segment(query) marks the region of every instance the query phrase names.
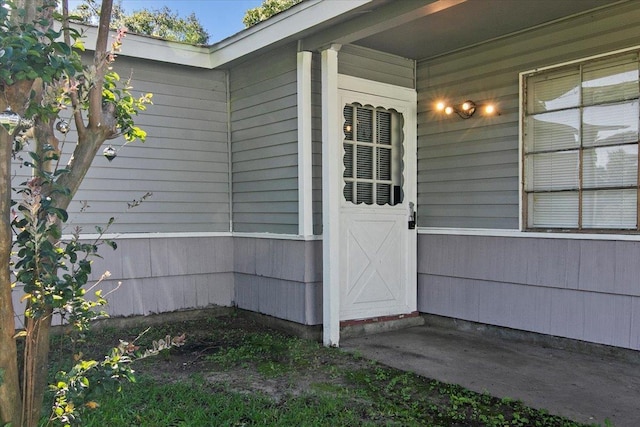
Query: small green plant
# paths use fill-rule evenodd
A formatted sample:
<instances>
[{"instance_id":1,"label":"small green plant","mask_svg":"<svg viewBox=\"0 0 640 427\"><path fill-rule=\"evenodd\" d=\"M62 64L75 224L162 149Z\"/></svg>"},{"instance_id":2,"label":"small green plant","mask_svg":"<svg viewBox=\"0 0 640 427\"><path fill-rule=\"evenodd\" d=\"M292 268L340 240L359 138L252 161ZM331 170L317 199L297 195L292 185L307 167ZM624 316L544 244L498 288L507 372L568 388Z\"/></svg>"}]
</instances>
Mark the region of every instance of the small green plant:
<instances>
[{"instance_id":1,"label":"small green plant","mask_svg":"<svg viewBox=\"0 0 640 427\"><path fill-rule=\"evenodd\" d=\"M133 342L120 341L119 345L111 349L102 361L88 360L81 360L82 354L73 355L77 360L74 366L68 372L61 370L56 373L54 383L50 385L50 389L54 394L52 409L49 419L49 424L61 424L65 426L78 425L82 422L81 416L87 409L92 410L100 406L96 399L108 392L121 392L123 382L136 382L134 371L131 366L132 362L167 352L170 348L183 346L185 339L185 335L175 337L167 336L162 340L153 341L153 347L142 350Z\"/></svg>"},{"instance_id":2,"label":"small green plant","mask_svg":"<svg viewBox=\"0 0 640 427\"><path fill-rule=\"evenodd\" d=\"M274 333L249 333L241 337L242 345L235 347L223 349L213 354L206 356L208 360L216 363L226 368L238 365L246 366L251 362L260 367L261 374L278 375L285 372L292 367L300 367L308 365L313 360L312 355L318 344ZM237 332L229 331L227 339L232 338Z\"/></svg>"}]
</instances>

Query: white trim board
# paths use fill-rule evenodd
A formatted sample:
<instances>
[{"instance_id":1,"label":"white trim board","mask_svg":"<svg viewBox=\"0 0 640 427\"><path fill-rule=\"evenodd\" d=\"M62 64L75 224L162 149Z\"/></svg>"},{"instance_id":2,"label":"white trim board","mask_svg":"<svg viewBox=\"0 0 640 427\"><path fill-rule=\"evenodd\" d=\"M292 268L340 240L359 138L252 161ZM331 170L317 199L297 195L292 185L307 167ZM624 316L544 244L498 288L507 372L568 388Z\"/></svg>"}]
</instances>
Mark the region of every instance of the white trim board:
<instances>
[{"instance_id":1,"label":"white trim board","mask_svg":"<svg viewBox=\"0 0 640 427\"><path fill-rule=\"evenodd\" d=\"M640 241L640 234L608 234L586 233L570 233L548 232L533 232L516 230L500 229L440 228L420 227L417 234L430 235L458 235L479 236L502 237L525 238L541 238L556 239L579 240L598 240L621 241Z\"/></svg>"},{"instance_id":2,"label":"white trim board","mask_svg":"<svg viewBox=\"0 0 640 427\"><path fill-rule=\"evenodd\" d=\"M313 241L322 240L322 236L318 235L308 235L308 236L289 234L263 233L249 232L173 232L169 233L111 233L100 236L97 234L81 234L79 239L84 240L106 239L110 240L123 239L149 239L172 238L224 237L245 238L267 239L280 240L305 241ZM62 241L68 241L72 239L73 235L62 235Z\"/></svg>"},{"instance_id":3,"label":"white trim board","mask_svg":"<svg viewBox=\"0 0 640 427\"><path fill-rule=\"evenodd\" d=\"M312 71L312 52L302 51L297 53L297 101L298 123L298 234L306 236L313 235L313 217L312 196L313 192L312 183L313 178L312 171L313 164L312 159L312 83L311 75Z\"/></svg>"},{"instance_id":4,"label":"white trim board","mask_svg":"<svg viewBox=\"0 0 640 427\"><path fill-rule=\"evenodd\" d=\"M338 74L338 88L348 90L352 92L359 92L367 95L374 94L378 97L383 97L398 100L417 103L417 93L415 89L397 86L342 74Z\"/></svg>"},{"instance_id":5,"label":"white trim board","mask_svg":"<svg viewBox=\"0 0 640 427\"><path fill-rule=\"evenodd\" d=\"M515 230L501 229L444 228L428 227L418 227L418 234L427 235L458 235L481 236L527 238L538 238L584 240L634 241L640 241L640 234L603 234L543 232L531 232ZM228 237L304 241L323 241L323 235L305 235L247 232L177 232L175 233L114 233L102 235L102 239L147 239L170 238L213 237ZM80 236L84 241L98 238L98 234L84 234ZM66 240L72 239L72 235L63 235L61 239Z\"/></svg>"},{"instance_id":6,"label":"white trim board","mask_svg":"<svg viewBox=\"0 0 640 427\"><path fill-rule=\"evenodd\" d=\"M337 157L336 152L342 149L342 144L337 138L341 131L340 112L338 105L338 89L339 85L338 66L338 52L341 45L333 45L321 52L322 113L322 206L323 246L323 345L334 347L339 346L340 326L340 260L338 256L340 240L339 238L340 226L339 204L332 200L332 196L340 191L339 181L337 177L343 175L338 164L333 159Z\"/></svg>"}]
</instances>

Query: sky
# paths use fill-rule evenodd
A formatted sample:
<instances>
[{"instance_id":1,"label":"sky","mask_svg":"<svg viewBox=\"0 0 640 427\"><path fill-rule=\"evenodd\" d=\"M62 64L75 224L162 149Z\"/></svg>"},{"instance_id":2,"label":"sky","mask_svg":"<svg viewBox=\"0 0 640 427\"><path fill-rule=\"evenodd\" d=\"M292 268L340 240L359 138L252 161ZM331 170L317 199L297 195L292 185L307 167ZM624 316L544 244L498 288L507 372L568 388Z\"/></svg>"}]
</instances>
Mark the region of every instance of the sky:
<instances>
[{"instance_id":1,"label":"sky","mask_svg":"<svg viewBox=\"0 0 640 427\"><path fill-rule=\"evenodd\" d=\"M159 9L166 6L184 18L194 12L209 35L209 43L213 44L244 29L242 19L246 10L262 5L262 0L123 0L123 9L128 13L141 9ZM80 4L82 0L69 0L69 7L72 11Z\"/></svg>"}]
</instances>

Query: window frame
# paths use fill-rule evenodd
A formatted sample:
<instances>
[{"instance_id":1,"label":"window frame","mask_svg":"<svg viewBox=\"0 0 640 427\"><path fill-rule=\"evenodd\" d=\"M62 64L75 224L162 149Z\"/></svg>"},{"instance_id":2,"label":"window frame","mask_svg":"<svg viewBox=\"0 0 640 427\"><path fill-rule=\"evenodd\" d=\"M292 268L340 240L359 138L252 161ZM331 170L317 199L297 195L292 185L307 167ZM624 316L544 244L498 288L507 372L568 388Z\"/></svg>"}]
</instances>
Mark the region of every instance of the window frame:
<instances>
[{"instance_id":1,"label":"window frame","mask_svg":"<svg viewBox=\"0 0 640 427\"><path fill-rule=\"evenodd\" d=\"M519 75L519 215L520 231L531 232L551 232L585 234L640 234L640 148L637 148L638 154L636 174L636 183L630 188L636 191L636 221L635 228L623 228L619 226L615 228L586 228L582 222L583 216L582 197L585 192L603 190L614 190L616 189L604 186L589 189L583 188L584 151L595 147L583 146L582 131L578 147L578 187L576 191L579 193L578 204L577 223L576 227L550 227L529 225L529 195L539 191L527 191L527 154L525 149L526 141L525 133L527 124L529 95L527 85L529 78L546 74L569 72L569 70L592 64L600 60L621 58L626 55L637 54L639 73L637 84L640 88L640 45L627 48L613 51L522 72ZM608 105L610 103L600 103L587 105L581 98L576 108L580 113L580 118L586 107ZM584 80L580 71L579 82L581 88ZM640 103L640 95L630 99ZM636 147L640 147L640 135L635 143ZM564 150L552 150L557 153ZM640 116L638 122L640 127Z\"/></svg>"}]
</instances>

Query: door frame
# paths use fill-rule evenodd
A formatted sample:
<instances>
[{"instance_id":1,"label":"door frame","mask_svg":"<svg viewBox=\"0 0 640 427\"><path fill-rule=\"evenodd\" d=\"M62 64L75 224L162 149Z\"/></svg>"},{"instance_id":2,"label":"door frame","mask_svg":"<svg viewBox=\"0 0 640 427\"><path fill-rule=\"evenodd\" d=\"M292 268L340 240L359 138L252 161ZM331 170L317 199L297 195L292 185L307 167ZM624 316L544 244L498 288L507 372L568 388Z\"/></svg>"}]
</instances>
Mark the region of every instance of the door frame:
<instances>
[{"instance_id":1,"label":"door frame","mask_svg":"<svg viewBox=\"0 0 640 427\"><path fill-rule=\"evenodd\" d=\"M403 112L405 123L404 148L405 152L405 200L413 201L417 211L417 91L413 89L368 80L337 73L337 51L328 49L322 53L329 57L323 62L323 133L322 156L323 160L322 179L323 239L323 343L328 346L339 346L340 310L340 268L341 261L339 256L340 234L340 213L342 197L342 170L343 152L342 117L343 111L339 91L359 92L365 95L407 102L407 110ZM415 248L417 255L417 232L413 231L409 238L410 245ZM416 256L412 256L410 262L409 271L416 271ZM417 304L417 274L415 276L415 291L414 299ZM331 73L331 67L335 73Z\"/></svg>"}]
</instances>

